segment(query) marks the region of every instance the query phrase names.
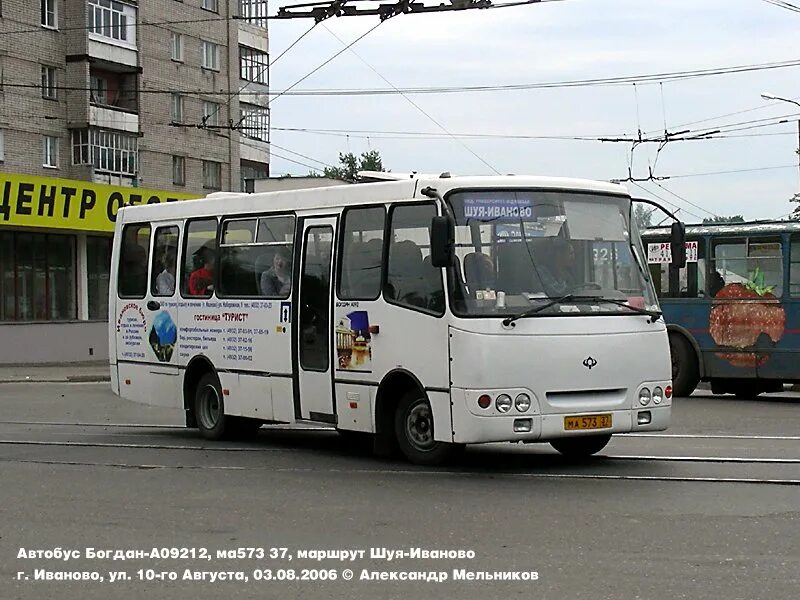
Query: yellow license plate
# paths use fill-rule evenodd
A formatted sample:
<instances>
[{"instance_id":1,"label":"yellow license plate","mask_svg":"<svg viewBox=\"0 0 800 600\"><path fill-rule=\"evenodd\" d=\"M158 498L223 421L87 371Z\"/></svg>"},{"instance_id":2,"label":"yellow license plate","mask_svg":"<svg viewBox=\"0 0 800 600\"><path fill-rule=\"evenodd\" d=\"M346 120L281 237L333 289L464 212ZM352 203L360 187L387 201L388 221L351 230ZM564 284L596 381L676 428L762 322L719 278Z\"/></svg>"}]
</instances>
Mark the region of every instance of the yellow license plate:
<instances>
[{"instance_id":1,"label":"yellow license plate","mask_svg":"<svg viewBox=\"0 0 800 600\"><path fill-rule=\"evenodd\" d=\"M564 430L580 430L603 429L612 427L612 414L596 414L594 415L570 416L564 417Z\"/></svg>"}]
</instances>

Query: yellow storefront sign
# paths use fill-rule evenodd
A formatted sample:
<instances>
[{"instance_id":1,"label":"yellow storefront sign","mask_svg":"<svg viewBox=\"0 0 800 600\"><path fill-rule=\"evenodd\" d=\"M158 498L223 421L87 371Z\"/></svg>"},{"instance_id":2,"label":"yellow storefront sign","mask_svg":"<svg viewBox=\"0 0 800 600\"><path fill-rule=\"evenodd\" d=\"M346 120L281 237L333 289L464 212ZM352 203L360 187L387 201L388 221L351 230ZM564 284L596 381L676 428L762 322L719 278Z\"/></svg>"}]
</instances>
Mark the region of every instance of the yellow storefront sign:
<instances>
[{"instance_id":1,"label":"yellow storefront sign","mask_svg":"<svg viewBox=\"0 0 800 600\"><path fill-rule=\"evenodd\" d=\"M73 180L4 173L0 173L0 226L38 227L101 232L113 232L117 211L123 206L169 202L201 197L201 194L189 194L139 188L123 187Z\"/></svg>"}]
</instances>

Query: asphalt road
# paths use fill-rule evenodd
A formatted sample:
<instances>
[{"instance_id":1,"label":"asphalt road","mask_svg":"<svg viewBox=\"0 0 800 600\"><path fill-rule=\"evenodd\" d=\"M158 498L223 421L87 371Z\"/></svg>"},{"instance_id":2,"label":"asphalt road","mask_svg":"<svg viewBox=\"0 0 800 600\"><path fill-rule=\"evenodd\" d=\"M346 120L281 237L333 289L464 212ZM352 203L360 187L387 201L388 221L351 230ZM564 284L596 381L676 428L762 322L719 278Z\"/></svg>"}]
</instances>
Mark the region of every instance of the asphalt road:
<instances>
[{"instance_id":1,"label":"asphalt road","mask_svg":"<svg viewBox=\"0 0 800 600\"><path fill-rule=\"evenodd\" d=\"M800 394L785 393L744 401L702 393L675 402L673 427L666 433L615 437L599 458L578 462L565 460L545 445L493 445L471 448L458 463L442 469L424 469L401 462L379 460L346 445L334 432L313 428L292 431L264 428L254 443L208 443L181 427L181 413L121 401L103 384L3 384L0 395L0 598L318 598L594 598L794 599L800 589ZM474 551L474 558L370 557L370 548ZM537 581L452 580L460 572L537 572ZM248 582L183 580L187 569L191 572L234 572L250 578ZM317 550L365 550L364 557L350 560L302 558L301 552ZM147 552L146 559L87 558L86 548ZM47 556L20 557L20 550L75 549L81 557L66 561ZM233 558L216 552L240 548L265 548L266 557ZM195 549L195 557L149 557L153 548ZM404 573L447 573L448 581L400 581ZM55 581L63 572L102 576L104 581ZM110 572L124 572L128 579L110 582ZM286 548L276 559L269 558L270 548ZM399 580L359 580L365 572L372 576ZM151 578L164 572L166 581ZM348 568L354 580L344 581Z\"/></svg>"}]
</instances>

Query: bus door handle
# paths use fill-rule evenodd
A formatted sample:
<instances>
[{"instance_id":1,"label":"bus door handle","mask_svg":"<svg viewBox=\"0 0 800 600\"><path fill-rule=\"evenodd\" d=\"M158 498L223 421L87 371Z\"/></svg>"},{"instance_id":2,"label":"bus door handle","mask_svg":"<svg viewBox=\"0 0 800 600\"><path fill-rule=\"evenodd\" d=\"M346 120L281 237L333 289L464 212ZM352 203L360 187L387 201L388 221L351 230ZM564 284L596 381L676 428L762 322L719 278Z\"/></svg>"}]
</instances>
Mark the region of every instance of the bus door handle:
<instances>
[{"instance_id":1,"label":"bus door handle","mask_svg":"<svg viewBox=\"0 0 800 600\"><path fill-rule=\"evenodd\" d=\"M151 300L147 302L147 308L152 311L158 310L160 308L160 304L159 302L154 300Z\"/></svg>"}]
</instances>

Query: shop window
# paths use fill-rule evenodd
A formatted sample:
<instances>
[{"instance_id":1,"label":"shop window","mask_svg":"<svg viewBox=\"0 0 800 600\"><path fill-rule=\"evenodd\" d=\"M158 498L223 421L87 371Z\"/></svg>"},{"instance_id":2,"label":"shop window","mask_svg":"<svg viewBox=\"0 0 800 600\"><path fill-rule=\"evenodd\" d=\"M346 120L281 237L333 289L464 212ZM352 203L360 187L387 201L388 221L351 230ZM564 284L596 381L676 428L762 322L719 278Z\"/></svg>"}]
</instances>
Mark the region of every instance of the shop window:
<instances>
[{"instance_id":1,"label":"shop window","mask_svg":"<svg viewBox=\"0 0 800 600\"><path fill-rule=\"evenodd\" d=\"M0 237L0 320L11 321L39 321L72 320L77 318L76 305L76 241L75 236L19 232L1 232Z\"/></svg>"},{"instance_id":2,"label":"shop window","mask_svg":"<svg viewBox=\"0 0 800 600\"><path fill-rule=\"evenodd\" d=\"M162 297L171 297L175 291L179 229L174 226L156 228L154 245L153 262L151 269L151 292L153 296Z\"/></svg>"},{"instance_id":3,"label":"shop window","mask_svg":"<svg viewBox=\"0 0 800 600\"><path fill-rule=\"evenodd\" d=\"M381 287L383 246L385 219L385 207L368 208L347 210L344 215L343 233L338 286L338 295L341 299L362 300L374 300L379 296Z\"/></svg>"},{"instance_id":4,"label":"shop window","mask_svg":"<svg viewBox=\"0 0 800 600\"><path fill-rule=\"evenodd\" d=\"M436 212L433 204L419 204L394 207L390 216L391 235L387 265L387 279L384 294L388 301L404 306L438 314L444 314L444 294L441 270L433 267L430 258L430 223Z\"/></svg>"},{"instance_id":5,"label":"shop window","mask_svg":"<svg viewBox=\"0 0 800 600\"><path fill-rule=\"evenodd\" d=\"M714 245L714 258L709 271L709 291L713 297L726 285L736 283L754 288L759 293L770 292L779 298L782 294L783 284L782 248L780 239L743 238L739 239L718 241Z\"/></svg>"},{"instance_id":6,"label":"shop window","mask_svg":"<svg viewBox=\"0 0 800 600\"><path fill-rule=\"evenodd\" d=\"M143 298L147 290L147 276L151 229L149 225L143 224L126 225L123 231L123 235L118 274L118 290L120 297L135 298Z\"/></svg>"},{"instance_id":7,"label":"shop window","mask_svg":"<svg viewBox=\"0 0 800 600\"><path fill-rule=\"evenodd\" d=\"M294 216L281 216L230 220L224 222L220 250L220 264L219 293L226 296L259 297L281 299L288 298L291 290L294 229Z\"/></svg>"},{"instance_id":8,"label":"shop window","mask_svg":"<svg viewBox=\"0 0 800 600\"><path fill-rule=\"evenodd\" d=\"M112 242L112 237L87 236L87 280L88 302L88 316L90 320L104 320L108 318L108 299Z\"/></svg>"},{"instance_id":9,"label":"shop window","mask_svg":"<svg viewBox=\"0 0 800 600\"><path fill-rule=\"evenodd\" d=\"M185 232L181 292L184 297L190 297L209 298L213 293L217 259L217 219L196 219L188 222Z\"/></svg>"}]
</instances>

